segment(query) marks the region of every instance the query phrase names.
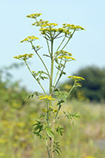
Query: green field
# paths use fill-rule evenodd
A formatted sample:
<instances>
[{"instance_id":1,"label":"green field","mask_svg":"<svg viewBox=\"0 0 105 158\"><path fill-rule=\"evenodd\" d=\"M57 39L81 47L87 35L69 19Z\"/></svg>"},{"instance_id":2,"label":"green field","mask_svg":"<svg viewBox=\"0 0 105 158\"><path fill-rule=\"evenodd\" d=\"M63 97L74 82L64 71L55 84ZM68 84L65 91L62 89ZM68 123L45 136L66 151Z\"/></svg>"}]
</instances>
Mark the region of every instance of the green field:
<instances>
[{"instance_id":1,"label":"green field","mask_svg":"<svg viewBox=\"0 0 105 158\"><path fill-rule=\"evenodd\" d=\"M66 103L63 107L66 111L73 112L78 112L80 113L80 117L79 119L71 120L67 120L66 118L62 118L60 121L61 123L64 127L64 135L60 137L57 137L58 141L60 141L61 151L61 155L55 155L56 158L85 158L89 156L90 156L90 158L94 157L95 158L105 158L105 105L103 104L99 104L86 102L82 102L73 100L73 101ZM5 105L1 105L0 108L0 158L47 158L45 143L44 141L37 138L32 132L32 125L40 112L40 111L43 106L39 101L36 100L21 107L16 103L12 107L6 103Z\"/></svg>"}]
</instances>

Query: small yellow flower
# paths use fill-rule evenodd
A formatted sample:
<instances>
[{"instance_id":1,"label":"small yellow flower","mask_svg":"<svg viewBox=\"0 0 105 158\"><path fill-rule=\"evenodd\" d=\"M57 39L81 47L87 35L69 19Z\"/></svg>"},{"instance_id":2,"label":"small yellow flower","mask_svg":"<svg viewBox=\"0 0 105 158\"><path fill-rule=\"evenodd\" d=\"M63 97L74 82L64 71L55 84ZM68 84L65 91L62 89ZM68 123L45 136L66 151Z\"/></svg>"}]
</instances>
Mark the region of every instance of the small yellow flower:
<instances>
[{"instance_id":1,"label":"small yellow flower","mask_svg":"<svg viewBox=\"0 0 105 158\"><path fill-rule=\"evenodd\" d=\"M53 112L57 112L59 110L55 109L55 111L53 108Z\"/></svg>"},{"instance_id":2,"label":"small yellow flower","mask_svg":"<svg viewBox=\"0 0 105 158\"><path fill-rule=\"evenodd\" d=\"M65 58L66 59L70 59L75 60L75 58L67 56L58 56L59 59Z\"/></svg>"},{"instance_id":3,"label":"small yellow flower","mask_svg":"<svg viewBox=\"0 0 105 158\"><path fill-rule=\"evenodd\" d=\"M78 76L69 76L67 77L75 80L86 80L82 77Z\"/></svg>"},{"instance_id":4,"label":"small yellow flower","mask_svg":"<svg viewBox=\"0 0 105 158\"><path fill-rule=\"evenodd\" d=\"M34 74L36 72L34 71L30 71Z\"/></svg>"},{"instance_id":5,"label":"small yellow flower","mask_svg":"<svg viewBox=\"0 0 105 158\"><path fill-rule=\"evenodd\" d=\"M41 95L40 97L39 95L39 100L46 100L44 99L51 100L55 100L55 99L48 95Z\"/></svg>"}]
</instances>

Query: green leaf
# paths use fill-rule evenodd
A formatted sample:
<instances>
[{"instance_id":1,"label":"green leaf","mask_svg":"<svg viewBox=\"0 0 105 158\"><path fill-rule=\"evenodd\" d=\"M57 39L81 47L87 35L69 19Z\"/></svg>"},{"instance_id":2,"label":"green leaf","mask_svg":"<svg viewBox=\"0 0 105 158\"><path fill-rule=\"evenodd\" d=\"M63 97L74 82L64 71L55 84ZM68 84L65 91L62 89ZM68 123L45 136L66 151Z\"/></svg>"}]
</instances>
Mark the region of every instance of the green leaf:
<instances>
[{"instance_id":1,"label":"green leaf","mask_svg":"<svg viewBox=\"0 0 105 158\"><path fill-rule=\"evenodd\" d=\"M30 99L28 98L33 98L35 94L37 96L42 95L42 93L40 93L36 91L35 92L31 94L26 98Z\"/></svg>"},{"instance_id":2,"label":"green leaf","mask_svg":"<svg viewBox=\"0 0 105 158\"><path fill-rule=\"evenodd\" d=\"M68 92L64 91L59 91L61 90L57 91L56 90L55 95L60 101L60 99L66 101L67 95L68 97Z\"/></svg>"},{"instance_id":3,"label":"green leaf","mask_svg":"<svg viewBox=\"0 0 105 158\"><path fill-rule=\"evenodd\" d=\"M42 122L38 120L35 120L38 122L32 125L34 126L33 130L33 133L37 135L41 134L40 133L43 129L43 122Z\"/></svg>"},{"instance_id":4,"label":"green leaf","mask_svg":"<svg viewBox=\"0 0 105 158\"><path fill-rule=\"evenodd\" d=\"M56 133L57 131L61 136L63 133L64 128L62 126L58 126L56 129Z\"/></svg>"},{"instance_id":5,"label":"green leaf","mask_svg":"<svg viewBox=\"0 0 105 158\"><path fill-rule=\"evenodd\" d=\"M55 152L60 155L60 150L61 152L59 142L54 142L54 148L53 152Z\"/></svg>"},{"instance_id":6,"label":"green leaf","mask_svg":"<svg viewBox=\"0 0 105 158\"><path fill-rule=\"evenodd\" d=\"M63 100L59 100L61 101L58 101L57 105L60 105L66 101Z\"/></svg>"},{"instance_id":7,"label":"green leaf","mask_svg":"<svg viewBox=\"0 0 105 158\"><path fill-rule=\"evenodd\" d=\"M49 137L54 137L54 134L52 130L49 126L46 126L45 128L47 133Z\"/></svg>"},{"instance_id":8,"label":"green leaf","mask_svg":"<svg viewBox=\"0 0 105 158\"><path fill-rule=\"evenodd\" d=\"M62 74L66 75L66 72L62 72Z\"/></svg>"},{"instance_id":9,"label":"green leaf","mask_svg":"<svg viewBox=\"0 0 105 158\"><path fill-rule=\"evenodd\" d=\"M69 114L71 113L65 113L67 112L63 111L64 115L69 119L78 118L80 118L80 114L79 113L75 113Z\"/></svg>"}]
</instances>

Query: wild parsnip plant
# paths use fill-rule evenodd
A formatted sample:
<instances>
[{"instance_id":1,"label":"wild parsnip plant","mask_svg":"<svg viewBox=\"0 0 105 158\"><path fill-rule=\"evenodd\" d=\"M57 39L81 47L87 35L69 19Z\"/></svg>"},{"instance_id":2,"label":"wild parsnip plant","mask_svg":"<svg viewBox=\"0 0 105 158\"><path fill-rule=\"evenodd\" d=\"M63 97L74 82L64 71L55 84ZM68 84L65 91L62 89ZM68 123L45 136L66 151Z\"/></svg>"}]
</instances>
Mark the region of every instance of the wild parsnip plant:
<instances>
[{"instance_id":1,"label":"wild parsnip plant","mask_svg":"<svg viewBox=\"0 0 105 158\"><path fill-rule=\"evenodd\" d=\"M47 20L39 19L40 13L36 13L36 14L27 15L28 18L32 18L36 21L31 25L41 28L39 29L40 33L45 40L48 48L48 53L42 55L47 57L50 61L51 65L49 66L50 70L44 61L39 52L40 51L42 47L34 44L34 41L38 40L40 38L33 36L29 36L23 40L22 39L21 43L26 42L30 43L34 52L39 58L40 62L42 63L45 70L37 71L38 70L32 71L28 63L27 62L28 59L33 57L34 54L27 54L16 56L13 57L15 58L24 61L27 67L31 74L40 86L43 92L44 93L36 92L35 92L31 95L28 97L34 97L32 96L37 95L38 99L42 101L45 106L44 107L39 115L39 117L33 125L33 131L40 139L44 139L45 141L47 150L48 158L54 158L55 153L56 151L59 155L60 153L60 147L59 143L56 139L56 137L55 137L57 133L61 135L63 134L64 129L63 127L59 125L59 119L62 117L66 117L69 119L78 118L80 114L76 113L69 113L65 111L64 110L62 115L60 112L61 108L63 109L63 103L67 101L66 100L67 98L75 87L81 86L78 81L83 80L84 80L84 78L77 76L67 76L74 81L74 83L71 88L68 92L62 91L58 88L58 84L62 76L67 74L64 70L66 66L67 62L71 62L71 61L75 60L70 52L66 51L65 48L68 44L76 31L83 30L84 30L84 28L80 26L71 24L67 24L65 23L61 25L63 26L58 28L56 23L51 23ZM48 80L49 82L49 92L47 93L44 86L41 81L43 80ZM58 46L54 52L54 43L58 38ZM56 70L56 74L54 76L54 70Z\"/></svg>"}]
</instances>

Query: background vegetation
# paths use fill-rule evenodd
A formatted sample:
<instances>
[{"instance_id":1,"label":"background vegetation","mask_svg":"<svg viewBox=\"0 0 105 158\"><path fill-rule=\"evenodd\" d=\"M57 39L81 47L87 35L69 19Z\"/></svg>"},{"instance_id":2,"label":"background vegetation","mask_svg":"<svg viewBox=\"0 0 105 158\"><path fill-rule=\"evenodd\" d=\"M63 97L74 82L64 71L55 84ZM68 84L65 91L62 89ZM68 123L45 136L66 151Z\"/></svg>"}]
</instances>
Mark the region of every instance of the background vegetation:
<instances>
[{"instance_id":1,"label":"background vegetation","mask_svg":"<svg viewBox=\"0 0 105 158\"><path fill-rule=\"evenodd\" d=\"M58 158L85 158L88 156L92 156L95 158L105 158L105 123L105 103L101 101L103 101L105 97L105 69L100 69L96 67L89 67L83 69L79 71L74 75L79 75L85 77L85 81L82 83L82 87L78 89L80 94L73 92L72 100L68 100L68 101L64 106L65 109L71 112L79 112L81 117L77 120L68 121L65 119L61 119L61 124L63 124L65 128L65 135L60 138L61 144L62 155L58 156ZM23 88L19 86L19 82L14 82L16 83L11 82L11 74L9 70L14 67L18 67L18 65L13 65L8 68L1 69L0 74L0 158L42 158L42 157L46 158L47 153L45 151L44 142L40 143L39 139L33 135L32 130L32 125L40 112L43 106L43 104L35 98L29 100L25 100L29 93ZM71 82L69 83L64 83L65 87L65 90L67 90L67 86L70 86ZM79 102L73 97L79 98ZM89 102L94 100L98 103ZM88 95L92 93L94 95Z\"/></svg>"},{"instance_id":2,"label":"background vegetation","mask_svg":"<svg viewBox=\"0 0 105 158\"><path fill-rule=\"evenodd\" d=\"M85 78L85 80L83 81L81 81L82 86L81 87L78 92L76 89L75 89L73 93L72 92L72 96L70 96L70 100L72 98L76 98L80 100L86 100L98 102L104 102L105 100L105 68L101 68L94 66L89 66L91 67L86 67L79 70L75 73L73 75L81 76ZM68 82L64 82L61 86L61 88L65 90L69 89L71 84L73 83L69 80Z\"/></svg>"}]
</instances>

